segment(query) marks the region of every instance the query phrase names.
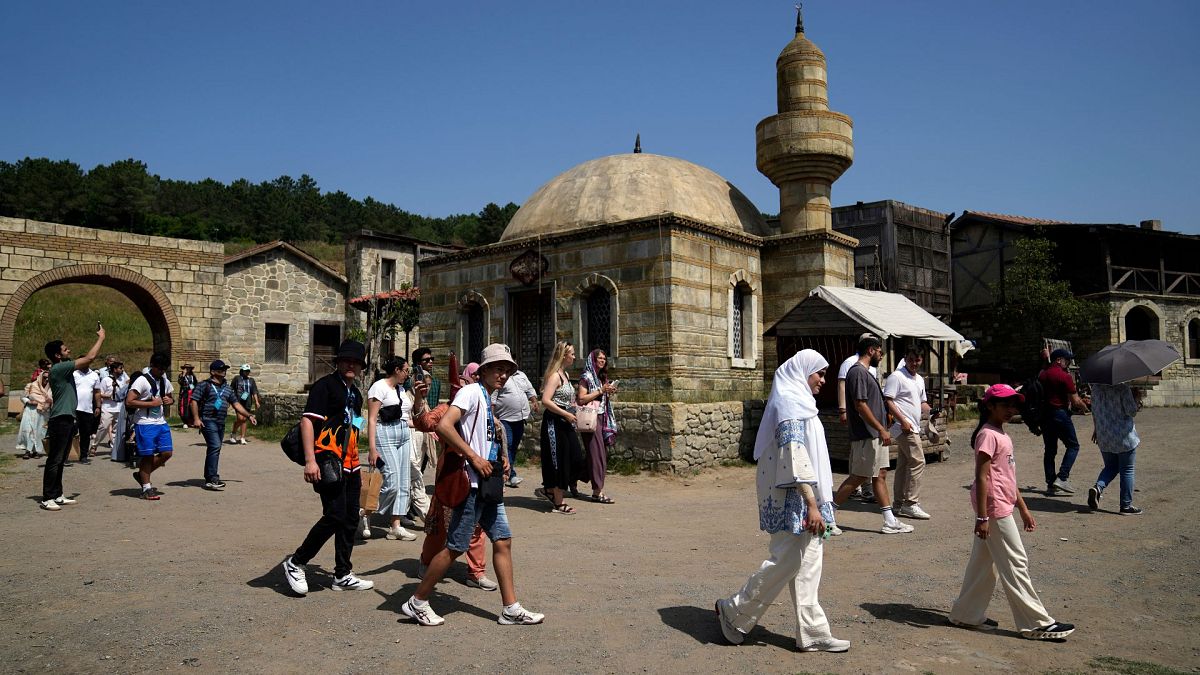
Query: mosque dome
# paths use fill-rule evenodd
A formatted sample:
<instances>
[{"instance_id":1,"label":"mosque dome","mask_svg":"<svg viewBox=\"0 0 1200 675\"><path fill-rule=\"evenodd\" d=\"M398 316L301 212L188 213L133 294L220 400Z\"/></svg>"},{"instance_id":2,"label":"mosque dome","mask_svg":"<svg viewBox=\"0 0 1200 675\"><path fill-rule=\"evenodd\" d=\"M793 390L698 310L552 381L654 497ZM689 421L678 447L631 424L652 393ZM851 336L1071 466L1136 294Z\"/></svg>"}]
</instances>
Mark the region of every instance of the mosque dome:
<instances>
[{"instance_id":1,"label":"mosque dome","mask_svg":"<svg viewBox=\"0 0 1200 675\"><path fill-rule=\"evenodd\" d=\"M583 163L559 175L538 189L515 214L501 237L501 241L566 232L590 226L627 221L670 213L736 233L768 235L767 226L759 210L735 187L713 171L681 159L645 153L631 153L603 157Z\"/></svg>"}]
</instances>

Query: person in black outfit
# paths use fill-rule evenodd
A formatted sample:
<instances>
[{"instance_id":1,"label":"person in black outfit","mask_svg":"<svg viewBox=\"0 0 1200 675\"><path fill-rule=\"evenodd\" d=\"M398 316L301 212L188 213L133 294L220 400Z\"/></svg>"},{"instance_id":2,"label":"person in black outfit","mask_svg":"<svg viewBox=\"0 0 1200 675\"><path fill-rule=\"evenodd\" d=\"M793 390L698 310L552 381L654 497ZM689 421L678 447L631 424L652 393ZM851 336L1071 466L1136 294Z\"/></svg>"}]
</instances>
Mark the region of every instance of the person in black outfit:
<instances>
[{"instance_id":1,"label":"person in black outfit","mask_svg":"<svg viewBox=\"0 0 1200 675\"><path fill-rule=\"evenodd\" d=\"M311 387L300 425L301 440L305 455L304 478L321 498L323 513L298 549L283 561L282 568L289 587L298 595L307 595L308 587L304 567L332 536L335 543L335 577L332 590L368 590L374 587L374 582L358 579L352 572L351 554L359 515L360 470L358 454L358 434L364 423L362 412L363 396L354 382L366 366L364 344L348 339L340 347L335 359L336 371L316 381ZM338 466L329 466L335 459Z\"/></svg>"}]
</instances>

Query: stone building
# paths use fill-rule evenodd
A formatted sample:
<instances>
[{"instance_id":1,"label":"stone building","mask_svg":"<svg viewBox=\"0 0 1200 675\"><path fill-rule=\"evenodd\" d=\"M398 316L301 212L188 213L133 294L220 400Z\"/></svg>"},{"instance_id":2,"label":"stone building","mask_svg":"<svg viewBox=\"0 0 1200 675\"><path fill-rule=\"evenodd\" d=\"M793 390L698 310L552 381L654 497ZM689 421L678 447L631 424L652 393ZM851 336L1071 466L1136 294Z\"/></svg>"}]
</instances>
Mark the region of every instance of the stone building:
<instances>
[{"instance_id":1,"label":"stone building","mask_svg":"<svg viewBox=\"0 0 1200 675\"><path fill-rule=\"evenodd\" d=\"M1200 404L1200 236L1163 231L1159 221L1143 221L1140 226L1117 224L1079 224L981 212L967 211L952 223L954 326L967 335L981 338L975 367L986 371L1021 367L1021 363L992 362L1003 351L988 348L991 342L1021 340L1034 345L1028 364L1034 368L1038 338L1070 338L1079 361L1105 346L1129 339L1165 339L1185 357L1166 369L1146 400L1151 405ZM1016 240L1027 237L1044 237L1054 242L1058 277L1068 281L1073 294L1107 304L1110 313L1097 330L1080 336L1023 336L1017 327L998 327L991 318L990 308L1006 296L1002 269L1016 256Z\"/></svg>"},{"instance_id":2,"label":"stone building","mask_svg":"<svg viewBox=\"0 0 1200 675\"><path fill-rule=\"evenodd\" d=\"M345 333L345 312L348 287L346 277L290 243L277 241L256 246L224 259L224 319L221 325L221 357L236 368L246 361L253 366L253 375L264 393L281 394L303 392L308 383L333 370L332 358ZM198 373L206 373L207 363L197 363Z\"/></svg>"},{"instance_id":3,"label":"stone building","mask_svg":"<svg viewBox=\"0 0 1200 675\"><path fill-rule=\"evenodd\" d=\"M829 199L831 185L853 161L851 119L827 108L825 55L807 38L798 20L796 35L777 58L778 112L757 124L757 167L780 188L779 230L769 227L754 204L720 175L685 160L637 152L589 160L550 180L522 205L497 243L417 261L422 294L422 344L442 352L454 350L469 362L487 342L507 342L522 368L537 382L556 340L572 341L581 358L592 348L604 348L623 391L616 413L624 428L616 451L645 465L678 471L737 456L739 447L753 440L755 414L777 360L773 340L764 342L763 332L817 285L852 285L855 239L832 230ZM571 370L577 376L582 359Z\"/></svg>"}]
</instances>

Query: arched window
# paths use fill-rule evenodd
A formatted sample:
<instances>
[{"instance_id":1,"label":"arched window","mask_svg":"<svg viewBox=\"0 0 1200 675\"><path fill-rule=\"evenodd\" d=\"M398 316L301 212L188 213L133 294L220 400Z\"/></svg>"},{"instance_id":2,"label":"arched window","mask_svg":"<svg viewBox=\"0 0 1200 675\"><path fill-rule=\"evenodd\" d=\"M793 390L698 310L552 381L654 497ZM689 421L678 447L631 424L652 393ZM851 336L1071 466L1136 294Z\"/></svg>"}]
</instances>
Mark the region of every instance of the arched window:
<instances>
[{"instance_id":1,"label":"arched window","mask_svg":"<svg viewBox=\"0 0 1200 675\"><path fill-rule=\"evenodd\" d=\"M747 333L745 322L747 314L746 309L746 301L747 293L744 285L739 285L733 289L732 300L732 313L730 319L733 333L731 340L731 345L734 359L743 359L746 352L745 345L745 337Z\"/></svg>"},{"instance_id":2,"label":"arched window","mask_svg":"<svg viewBox=\"0 0 1200 675\"><path fill-rule=\"evenodd\" d=\"M584 315L585 324L584 329L584 347L586 352L596 349L602 349L607 353L611 351L611 297L608 291L602 287L594 287L584 300L586 308Z\"/></svg>"},{"instance_id":3,"label":"arched window","mask_svg":"<svg viewBox=\"0 0 1200 675\"><path fill-rule=\"evenodd\" d=\"M731 360L731 366L737 368L757 368L758 328L758 305L755 288L746 272L741 269L730 276L727 321L728 356Z\"/></svg>"},{"instance_id":4,"label":"arched window","mask_svg":"<svg viewBox=\"0 0 1200 675\"><path fill-rule=\"evenodd\" d=\"M481 359L482 352L485 346L486 336L485 313L483 307L477 303L470 303L466 309L467 318L466 353L468 361L478 363Z\"/></svg>"},{"instance_id":5,"label":"arched window","mask_svg":"<svg viewBox=\"0 0 1200 675\"><path fill-rule=\"evenodd\" d=\"M1186 340L1187 348L1186 361L1200 364L1200 318L1193 318L1188 321L1186 331Z\"/></svg>"},{"instance_id":6,"label":"arched window","mask_svg":"<svg viewBox=\"0 0 1200 675\"><path fill-rule=\"evenodd\" d=\"M1130 340L1159 339L1159 318L1152 310L1144 306L1136 306L1131 308L1124 317L1125 325L1125 339Z\"/></svg>"}]
</instances>

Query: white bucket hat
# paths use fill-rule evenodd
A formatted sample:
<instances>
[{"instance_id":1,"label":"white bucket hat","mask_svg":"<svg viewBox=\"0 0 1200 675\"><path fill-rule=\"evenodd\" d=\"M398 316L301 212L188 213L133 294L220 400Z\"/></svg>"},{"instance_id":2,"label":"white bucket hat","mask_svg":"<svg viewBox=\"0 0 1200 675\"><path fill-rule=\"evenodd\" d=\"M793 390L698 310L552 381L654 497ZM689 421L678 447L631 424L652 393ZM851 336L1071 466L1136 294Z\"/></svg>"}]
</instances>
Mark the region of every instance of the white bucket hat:
<instances>
[{"instance_id":1,"label":"white bucket hat","mask_svg":"<svg viewBox=\"0 0 1200 675\"><path fill-rule=\"evenodd\" d=\"M513 359L509 347L501 343L496 343L487 346L483 349L479 366L480 369L492 363L501 362L510 363L515 369L517 365Z\"/></svg>"}]
</instances>

